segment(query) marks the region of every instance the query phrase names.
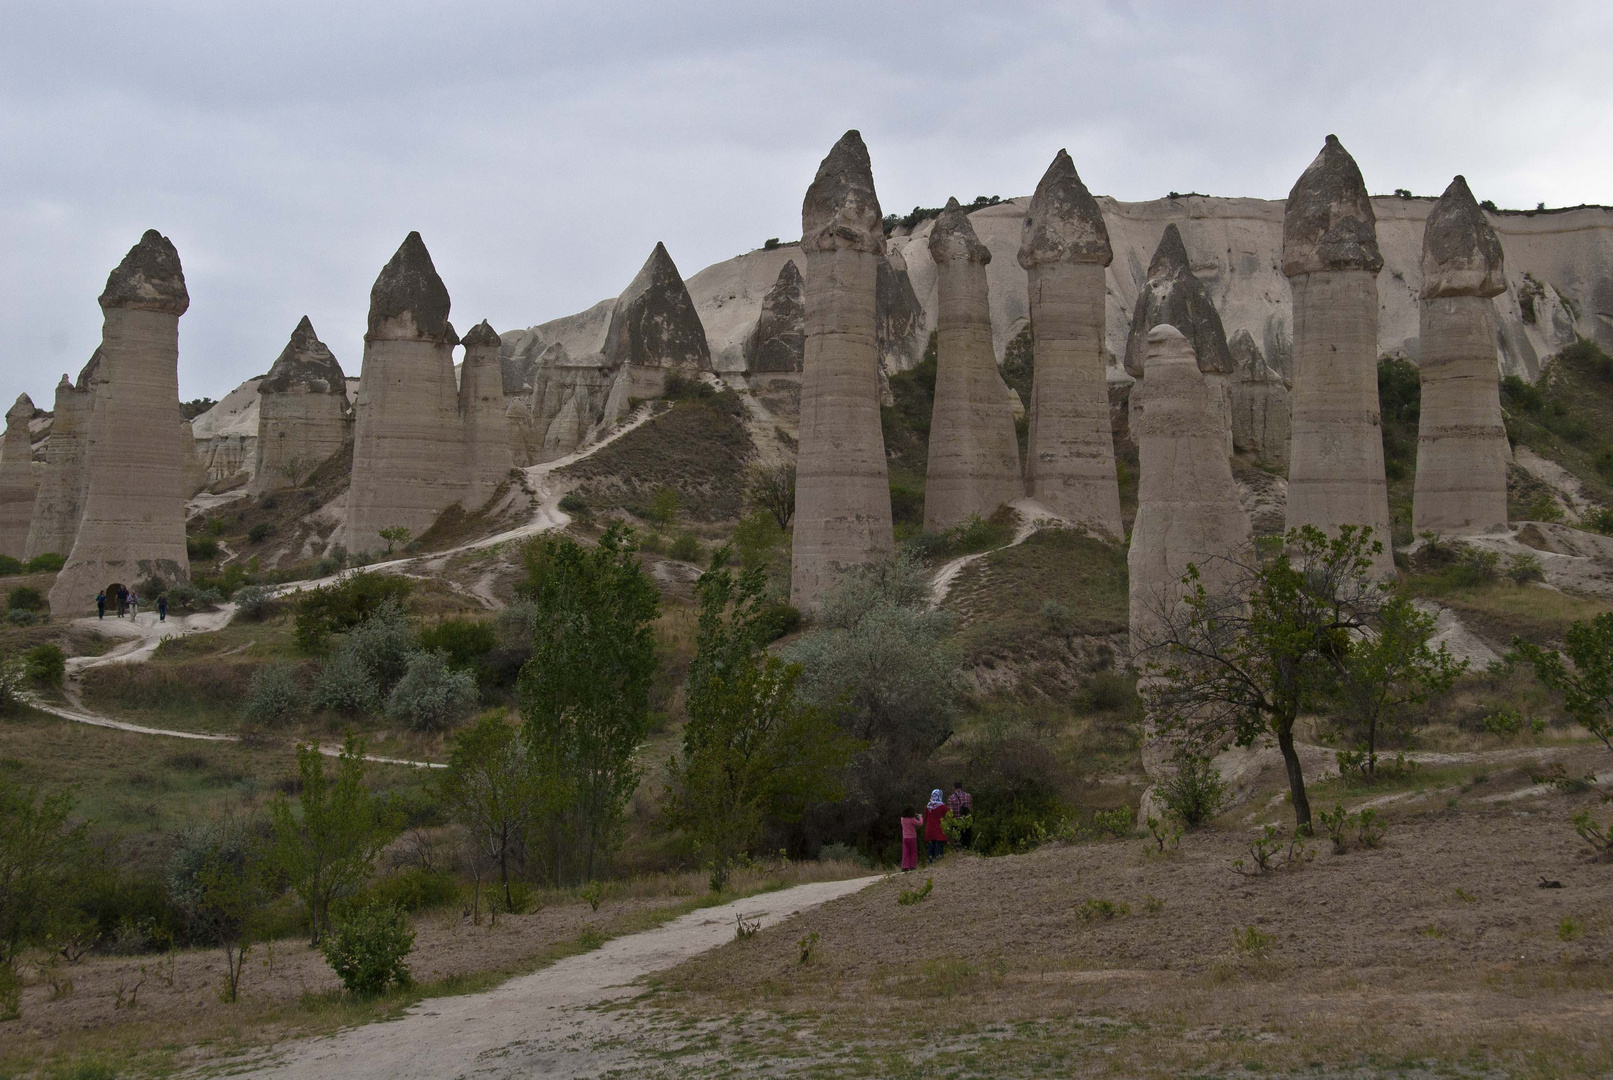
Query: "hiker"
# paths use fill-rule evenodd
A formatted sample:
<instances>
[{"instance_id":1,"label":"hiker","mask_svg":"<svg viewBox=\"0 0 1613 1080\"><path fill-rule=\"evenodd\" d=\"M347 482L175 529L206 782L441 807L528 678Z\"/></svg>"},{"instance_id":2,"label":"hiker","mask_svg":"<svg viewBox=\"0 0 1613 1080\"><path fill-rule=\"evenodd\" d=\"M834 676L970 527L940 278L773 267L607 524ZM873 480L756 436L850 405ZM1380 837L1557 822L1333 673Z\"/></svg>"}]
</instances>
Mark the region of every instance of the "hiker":
<instances>
[{"instance_id":1,"label":"hiker","mask_svg":"<svg viewBox=\"0 0 1613 1080\"><path fill-rule=\"evenodd\" d=\"M166 593L161 593L157 600L157 609L159 617L159 622L165 622L169 604Z\"/></svg>"},{"instance_id":2,"label":"hiker","mask_svg":"<svg viewBox=\"0 0 1613 1080\"><path fill-rule=\"evenodd\" d=\"M132 620L137 622L139 601L138 596L131 590L128 595L128 603Z\"/></svg>"},{"instance_id":3,"label":"hiker","mask_svg":"<svg viewBox=\"0 0 1613 1080\"><path fill-rule=\"evenodd\" d=\"M124 615L127 609L128 598L129 594L125 586L119 585L117 590L116 599L116 607L117 617L121 619Z\"/></svg>"},{"instance_id":4,"label":"hiker","mask_svg":"<svg viewBox=\"0 0 1613 1080\"><path fill-rule=\"evenodd\" d=\"M903 808L900 819L902 843L901 870L905 873L916 869L918 864L918 833L923 821L909 804Z\"/></svg>"},{"instance_id":5,"label":"hiker","mask_svg":"<svg viewBox=\"0 0 1613 1080\"><path fill-rule=\"evenodd\" d=\"M104 616L107 604L107 598L104 590L98 593L95 599L98 615L98 619L104 619Z\"/></svg>"},{"instance_id":6,"label":"hiker","mask_svg":"<svg viewBox=\"0 0 1613 1080\"><path fill-rule=\"evenodd\" d=\"M972 797L964 788L961 780L955 780L953 792L947 797L948 810L953 818L972 818ZM961 847L968 847L972 839L972 823L959 821L961 827L958 840Z\"/></svg>"},{"instance_id":7,"label":"hiker","mask_svg":"<svg viewBox=\"0 0 1613 1080\"><path fill-rule=\"evenodd\" d=\"M942 823L949 811L942 797L941 788L933 789L924 814L924 829L927 842L927 854L928 862L933 864L943 856L946 844L946 836Z\"/></svg>"}]
</instances>

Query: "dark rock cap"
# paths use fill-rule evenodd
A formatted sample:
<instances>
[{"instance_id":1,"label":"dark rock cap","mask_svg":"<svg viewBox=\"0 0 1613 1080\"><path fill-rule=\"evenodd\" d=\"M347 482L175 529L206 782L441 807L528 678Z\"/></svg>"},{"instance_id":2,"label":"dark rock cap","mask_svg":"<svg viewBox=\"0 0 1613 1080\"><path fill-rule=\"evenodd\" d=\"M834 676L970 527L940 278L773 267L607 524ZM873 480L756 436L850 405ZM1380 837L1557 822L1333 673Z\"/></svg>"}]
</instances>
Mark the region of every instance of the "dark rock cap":
<instances>
[{"instance_id":1,"label":"dark rock cap","mask_svg":"<svg viewBox=\"0 0 1613 1080\"><path fill-rule=\"evenodd\" d=\"M1505 291L1504 256L1500 242L1483 211L1474 198L1463 176L1457 174L1426 218L1421 259L1424 299L1464 295L1491 297Z\"/></svg>"},{"instance_id":2,"label":"dark rock cap","mask_svg":"<svg viewBox=\"0 0 1613 1080\"><path fill-rule=\"evenodd\" d=\"M804 281L794 261L784 263L776 280L762 300L758 321L744 343L745 370L753 372L799 372L804 366Z\"/></svg>"},{"instance_id":3,"label":"dark rock cap","mask_svg":"<svg viewBox=\"0 0 1613 1080\"><path fill-rule=\"evenodd\" d=\"M318 338L307 316L303 316L284 348L258 386L258 393L285 393L300 389L311 392L345 395L345 376L336 358Z\"/></svg>"},{"instance_id":4,"label":"dark rock cap","mask_svg":"<svg viewBox=\"0 0 1613 1080\"><path fill-rule=\"evenodd\" d=\"M26 423L31 420L36 410L34 404L28 394L22 392L6 415L8 426L13 423Z\"/></svg>"},{"instance_id":5,"label":"dark rock cap","mask_svg":"<svg viewBox=\"0 0 1613 1080\"><path fill-rule=\"evenodd\" d=\"M929 238L929 250L932 258L938 263L962 260L986 265L991 261L991 254L974 231L968 215L954 197L949 199L944 209L937 219Z\"/></svg>"},{"instance_id":6,"label":"dark rock cap","mask_svg":"<svg viewBox=\"0 0 1613 1080\"><path fill-rule=\"evenodd\" d=\"M181 315L188 309L189 300L179 255L171 241L154 230L146 230L138 244L131 248L117 268L110 274L99 302L103 309L129 308Z\"/></svg>"},{"instance_id":7,"label":"dark rock cap","mask_svg":"<svg viewBox=\"0 0 1613 1080\"><path fill-rule=\"evenodd\" d=\"M803 250L809 252L850 250L883 255L885 248L882 215L874 185L869 154L858 131L854 129L845 133L822 162L806 194L802 207Z\"/></svg>"},{"instance_id":8,"label":"dark rock cap","mask_svg":"<svg viewBox=\"0 0 1613 1080\"><path fill-rule=\"evenodd\" d=\"M1090 263L1107 266L1112 262L1113 254L1107 230L1099 206L1079 177L1066 150L1061 149L1038 184L1024 221L1018 261L1024 269L1057 262Z\"/></svg>"},{"instance_id":9,"label":"dark rock cap","mask_svg":"<svg viewBox=\"0 0 1613 1080\"><path fill-rule=\"evenodd\" d=\"M501 339L485 319L470 330L460 342L467 348L482 346L500 347L502 343Z\"/></svg>"},{"instance_id":10,"label":"dark rock cap","mask_svg":"<svg viewBox=\"0 0 1613 1080\"><path fill-rule=\"evenodd\" d=\"M381 335L384 324L407 314L413 317L416 334L419 338L443 340L447 337L450 297L418 232L412 230L383 269L372 287L369 312L369 335Z\"/></svg>"},{"instance_id":11,"label":"dark rock cap","mask_svg":"<svg viewBox=\"0 0 1613 1080\"><path fill-rule=\"evenodd\" d=\"M1149 266L1148 280L1139 294L1127 340L1124 367L1134 377L1144 377L1149 335L1161 325L1174 327L1193 344L1200 371L1229 374L1234 368L1222 322L1202 284L1192 272L1190 260L1176 224L1167 226Z\"/></svg>"},{"instance_id":12,"label":"dark rock cap","mask_svg":"<svg viewBox=\"0 0 1613 1080\"><path fill-rule=\"evenodd\" d=\"M1329 135L1320 153L1297 180L1288 197L1284 217L1283 272L1288 276L1325 271L1364 270L1376 273L1384 265L1376 238L1375 215L1358 165L1334 135Z\"/></svg>"},{"instance_id":13,"label":"dark rock cap","mask_svg":"<svg viewBox=\"0 0 1613 1080\"><path fill-rule=\"evenodd\" d=\"M711 368L710 350L703 326L685 284L664 245L658 242L643 267L618 299L606 335L603 353L610 364L628 363L648 367L689 367L707 371Z\"/></svg>"}]
</instances>

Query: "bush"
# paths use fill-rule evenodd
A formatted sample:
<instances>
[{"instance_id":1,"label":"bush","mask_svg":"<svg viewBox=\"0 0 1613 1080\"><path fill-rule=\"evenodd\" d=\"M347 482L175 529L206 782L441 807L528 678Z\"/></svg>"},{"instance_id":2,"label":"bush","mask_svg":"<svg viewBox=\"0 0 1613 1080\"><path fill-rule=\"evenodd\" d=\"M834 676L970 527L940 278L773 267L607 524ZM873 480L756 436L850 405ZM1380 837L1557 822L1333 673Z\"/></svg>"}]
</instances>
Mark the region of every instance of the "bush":
<instances>
[{"instance_id":1,"label":"bush","mask_svg":"<svg viewBox=\"0 0 1613 1080\"><path fill-rule=\"evenodd\" d=\"M350 908L354 910L367 906L376 905L409 913L449 907L461 900L462 889L460 881L451 873L414 866L407 867L376 881L365 890Z\"/></svg>"},{"instance_id":2,"label":"bush","mask_svg":"<svg viewBox=\"0 0 1613 1080\"><path fill-rule=\"evenodd\" d=\"M668 553L671 558L684 562L697 563L702 561L702 549L698 539L693 533L685 531L678 534L671 546Z\"/></svg>"},{"instance_id":3,"label":"bush","mask_svg":"<svg viewBox=\"0 0 1613 1080\"><path fill-rule=\"evenodd\" d=\"M362 571L326 587L303 592L298 599L295 620L295 635L299 646L310 651L320 647L328 635L347 631L360 624L390 598L401 606L414 587L409 579Z\"/></svg>"},{"instance_id":4,"label":"bush","mask_svg":"<svg viewBox=\"0 0 1613 1080\"><path fill-rule=\"evenodd\" d=\"M252 621L262 621L274 612L277 606L272 590L262 585L249 585L241 588L236 592L234 599L238 613L242 618Z\"/></svg>"},{"instance_id":5,"label":"bush","mask_svg":"<svg viewBox=\"0 0 1613 1080\"><path fill-rule=\"evenodd\" d=\"M14 608L6 611L4 617L4 621L7 625L18 626L30 626L40 624L48 621L48 612L36 612Z\"/></svg>"},{"instance_id":6,"label":"bush","mask_svg":"<svg viewBox=\"0 0 1613 1080\"><path fill-rule=\"evenodd\" d=\"M498 646L498 630L492 622L460 618L448 618L422 629L416 637L421 650L444 652L451 666L461 669L476 668L480 660Z\"/></svg>"},{"instance_id":7,"label":"bush","mask_svg":"<svg viewBox=\"0 0 1613 1080\"><path fill-rule=\"evenodd\" d=\"M272 536L274 532L273 526L266 522L259 522L250 528L247 535L249 542L256 544L264 542Z\"/></svg>"},{"instance_id":8,"label":"bush","mask_svg":"<svg viewBox=\"0 0 1613 1080\"><path fill-rule=\"evenodd\" d=\"M803 616L799 609L784 600L780 599L766 606L758 616L758 626L762 627L769 642L777 640L799 629L803 623Z\"/></svg>"},{"instance_id":9,"label":"bush","mask_svg":"<svg viewBox=\"0 0 1613 1080\"><path fill-rule=\"evenodd\" d=\"M1177 818L1188 828L1194 828L1207 822L1220 812L1227 799L1227 787L1209 756L1182 748L1175 754L1175 773L1155 787L1155 797L1166 811Z\"/></svg>"},{"instance_id":10,"label":"bush","mask_svg":"<svg viewBox=\"0 0 1613 1080\"><path fill-rule=\"evenodd\" d=\"M55 553L45 553L28 560L24 566L24 570L28 573L56 573L65 565L65 557Z\"/></svg>"},{"instance_id":11,"label":"bush","mask_svg":"<svg viewBox=\"0 0 1613 1080\"><path fill-rule=\"evenodd\" d=\"M28 678L37 685L61 686L65 671L65 655L62 649L56 645L47 643L35 647L26 653L24 659L25 672Z\"/></svg>"},{"instance_id":12,"label":"bush","mask_svg":"<svg viewBox=\"0 0 1613 1080\"><path fill-rule=\"evenodd\" d=\"M589 507L585 498L579 494L573 492L565 495L558 501L558 508L567 513L578 514L588 512Z\"/></svg>"},{"instance_id":13,"label":"bush","mask_svg":"<svg viewBox=\"0 0 1613 1080\"><path fill-rule=\"evenodd\" d=\"M219 590L181 583L167 590L170 609L179 612L192 612L214 610L224 601ZM152 594L153 598L161 593ZM149 604L151 600L142 600Z\"/></svg>"},{"instance_id":14,"label":"bush","mask_svg":"<svg viewBox=\"0 0 1613 1080\"><path fill-rule=\"evenodd\" d=\"M313 702L317 707L350 716L375 714L379 710L382 699L378 685L361 659L355 654L342 649L323 665L314 687Z\"/></svg>"},{"instance_id":15,"label":"bush","mask_svg":"<svg viewBox=\"0 0 1613 1080\"><path fill-rule=\"evenodd\" d=\"M414 633L407 614L395 599L387 599L368 618L347 632L337 651L350 653L361 662L384 696L402 678L414 647Z\"/></svg>"},{"instance_id":16,"label":"bush","mask_svg":"<svg viewBox=\"0 0 1613 1080\"><path fill-rule=\"evenodd\" d=\"M44 597L37 589L27 586L20 586L11 590L7 596L7 609L35 612L45 610L48 606Z\"/></svg>"},{"instance_id":17,"label":"bush","mask_svg":"<svg viewBox=\"0 0 1613 1080\"><path fill-rule=\"evenodd\" d=\"M353 912L326 935L321 945L322 953L349 993L366 996L383 993L394 985L402 987L410 984L410 974L404 959L412 949L415 934L404 913L394 907L371 905Z\"/></svg>"},{"instance_id":18,"label":"bush","mask_svg":"<svg viewBox=\"0 0 1613 1080\"><path fill-rule=\"evenodd\" d=\"M14 557L7 555L0 555L0 576L12 576L24 572L24 564Z\"/></svg>"},{"instance_id":19,"label":"bush","mask_svg":"<svg viewBox=\"0 0 1613 1080\"><path fill-rule=\"evenodd\" d=\"M449 667L447 654L437 651L417 651L409 654L406 671L387 700L386 713L389 719L407 724L416 731L438 731L450 728L466 718L474 710L477 701L476 680L470 673Z\"/></svg>"},{"instance_id":20,"label":"bush","mask_svg":"<svg viewBox=\"0 0 1613 1080\"><path fill-rule=\"evenodd\" d=\"M192 537L188 536L186 542L188 558L193 561L210 561L216 558L219 550L218 542L216 538L208 536L200 537Z\"/></svg>"},{"instance_id":21,"label":"bush","mask_svg":"<svg viewBox=\"0 0 1613 1080\"><path fill-rule=\"evenodd\" d=\"M1540 561L1534 556L1527 553L1518 553L1511 557L1504 572L1506 577L1515 584L1522 585L1531 581L1544 581L1544 574Z\"/></svg>"},{"instance_id":22,"label":"bush","mask_svg":"<svg viewBox=\"0 0 1613 1080\"><path fill-rule=\"evenodd\" d=\"M304 708L304 695L297 683L293 670L288 665L272 664L258 669L252 677L242 712L243 719L252 725L260 727L274 727L289 721Z\"/></svg>"}]
</instances>

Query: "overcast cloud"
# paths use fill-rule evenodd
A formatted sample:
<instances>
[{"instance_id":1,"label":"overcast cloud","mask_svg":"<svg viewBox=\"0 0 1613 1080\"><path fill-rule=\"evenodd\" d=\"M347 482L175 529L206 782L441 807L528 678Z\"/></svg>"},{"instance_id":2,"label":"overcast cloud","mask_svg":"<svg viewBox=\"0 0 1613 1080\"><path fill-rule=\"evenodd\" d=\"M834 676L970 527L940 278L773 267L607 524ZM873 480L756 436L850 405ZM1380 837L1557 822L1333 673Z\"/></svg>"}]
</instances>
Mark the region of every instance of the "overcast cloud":
<instances>
[{"instance_id":1,"label":"overcast cloud","mask_svg":"<svg viewBox=\"0 0 1613 1080\"><path fill-rule=\"evenodd\" d=\"M147 227L171 236L183 258L192 306L181 322L180 393L217 397L269 365L305 312L350 374L359 372L369 286L409 229L420 230L450 291L460 331L486 316L500 331L571 313L620 291L660 239L686 275L775 237L798 237L800 200L818 161L846 127L864 132L886 211L974 196L1027 194L1061 145L1093 191L1135 201L1175 191L1280 198L1332 131L1358 159L1371 190L1436 194L1460 171L1479 196L1509 207L1613 201L1612 5L1601 3L1093 4L801 2L645 3L127 3L3 3L0 78L0 397L26 391L48 409L61 372L76 374L100 339L98 296L108 272Z\"/></svg>"}]
</instances>

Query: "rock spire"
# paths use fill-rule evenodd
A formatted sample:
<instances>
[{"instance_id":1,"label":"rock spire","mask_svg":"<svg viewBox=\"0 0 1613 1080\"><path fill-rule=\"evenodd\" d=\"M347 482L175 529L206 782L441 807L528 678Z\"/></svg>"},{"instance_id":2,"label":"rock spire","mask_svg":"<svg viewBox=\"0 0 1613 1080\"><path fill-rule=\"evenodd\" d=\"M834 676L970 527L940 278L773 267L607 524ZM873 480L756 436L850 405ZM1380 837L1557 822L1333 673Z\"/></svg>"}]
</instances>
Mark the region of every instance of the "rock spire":
<instances>
[{"instance_id":1,"label":"rock spire","mask_svg":"<svg viewBox=\"0 0 1613 1080\"><path fill-rule=\"evenodd\" d=\"M1018 261L1028 274L1034 361L1026 477L1029 495L1062 517L1117 541L1123 534L1107 388L1104 344L1106 272L1113 257L1107 230L1097 204L1079 178L1067 153L1061 149L1037 186L1024 222Z\"/></svg>"},{"instance_id":2,"label":"rock spire","mask_svg":"<svg viewBox=\"0 0 1613 1080\"><path fill-rule=\"evenodd\" d=\"M703 326L682 277L662 243L658 242L638 274L619 298L608 328L603 351L609 363L647 368L712 369L710 350Z\"/></svg>"},{"instance_id":3,"label":"rock spire","mask_svg":"<svg viewBox=\"0 0 1613 1080\"><path fill-rule=\"evenodd\" d=\"M1505 529L1507 525L1507 472L1510 450L1501 412L1492 298L1506 290L1501 244L1462 176L1457 175L1435 205L1425 224L1421 263L1424 284L1420 304L1419 368L1422 394L1413 515L1413 530L1458 535Z\"/></svg>"},{"instance_id":4,"label":"rock spire","mask_svg":"<svg viewBox=\"0 0 1613 1080\"><path fill-rule=\"evenodd\" d=\"M1322 151L1296 182L1285 207L1283 267L1293 294L1293 379L1287 527L1314 525L1330 532L1345 524L1370 527L1384 548L1374 565L1375 575L1392 574L1391 539L1377 384L1378 271L1382 265L1375 232L1375 217L1359 169L1335 137L1329 136Z\"/></svg>"},{"instance_id":5,"label":"rock spire","mask_svg":"<svg viewBox=\"0 0 1613 1080\"><path fill-rule=\"evenodd\" d=\"M1260 348L1247 330L1239 330L1228 344L1235 367L1232 388L1233 407L1232 416L1234 449L1249 454L1273 468L1285 471L1288 465L1290 413L1289 389L1281 373L1268 364Z\"/></svg>"},{"instance_id":6,"label":"rock spire","mask_svg":"<svg viewBox=\"0 0 1613 1080\"><path fill-rule=\"evenodd\" d=\"M794 260L784 263L775 282L764 296L758 320L744 344L745 369L752 373L801 372L804 353L804 282Z\"/></svg>"},{"instance_id":7,"label":"rock spire","mask_svg":"<svg viewBox=\"0 0 1613 1080\"><path fill-rule=\"evenodd\" d=\"M253 480L249 490L255 495L300 485L316 468L341 449L347 436L346 378L336 358L317 336L307 316L303 316L269 371L258 385L259 411Z\"/></svg>"},{"instance_id":8,"label":"rock spire","mask_svg":"<svg viewBox=\"0 0 1613 1080\"><path fill-rule=\"evenodd\" d=\"M96 381L100 368L101 351L98 347L79 375L77 386L65 373L55 391L54 414L49 440L46 445L46 464L37 492L25 555L30 559L42 554L56 554L65 557L72 548L82 514L88 483L88 460L91 423L96 397Z\"/></svg>"},{"instance_id":9,"label":"rock spire","mask_svg":"<svg viewBox=\"0 0 1613 1080\"><path fill-rule=\"evenodd\" d=\"M34 404L25 392L19 396L7 414L3 443L0 447L0 554L24 558L36 494L33 475L30 424L35 411Z\"/></svg>"},{"instance_id":10,"label":"rock spire","mask_svg":"<svg viewBox=\"0 0 1613 1080\"><path fill-rule=\"evenodd\" d=\"M937 369L930 434L924 517L925 532L938 533L960 524L973 515L985 517L1021 495L1021 472L1013 412L993 352L986 271L991 255L970 224L969 217L954 198L950 199L931 232L928 246L938 272Z\"/></svg>"},{"instance_id":11,"label":"rock spire","mask_svg":"<svg viewBox=\"0 0 1613 1080\"><path fill-rule=\"evenodd\" d=\"M467 486L464 505L471 510L483 506L502 482L508 480L513 461L508 433L500 356L501 339L485 319L463 337L464 357L460 375L459 406L465 433L465 471Z\"/></svg>"},{"instance_id":12,"label":"rock spire","mask_svg":"<svg viewBox=\"0 0 1613 1080\"><path fill-rule=\"evenodd\" d=\"M100 300L104 315L98 369L90 381L103 384L94 397L84 505L72 549L50 592L50 606L55 617L76 617L92 611L95 594L114 582L134 588L156 578L168 586L190 580L185 535L184 453L178 395L178 320L189 305L180 258L169 239L149 230L112 273Z\"/></svg>"},{"instance_id":13,"label":"rock spire","mask_svg":"<svg viewBox=\"0 0 1613 1080\"><path fill-rule=\"evenodd\" d=\"M883 228L868 153L857 130L848 131L824 159L804 199L802 215L805 274L805 335L791 590L792 602L807 610L852 567L882 560L895 551L886 458L879 412L879 360L876 310L878 269L884 250Z\"/></svg>"}]
</instances>

